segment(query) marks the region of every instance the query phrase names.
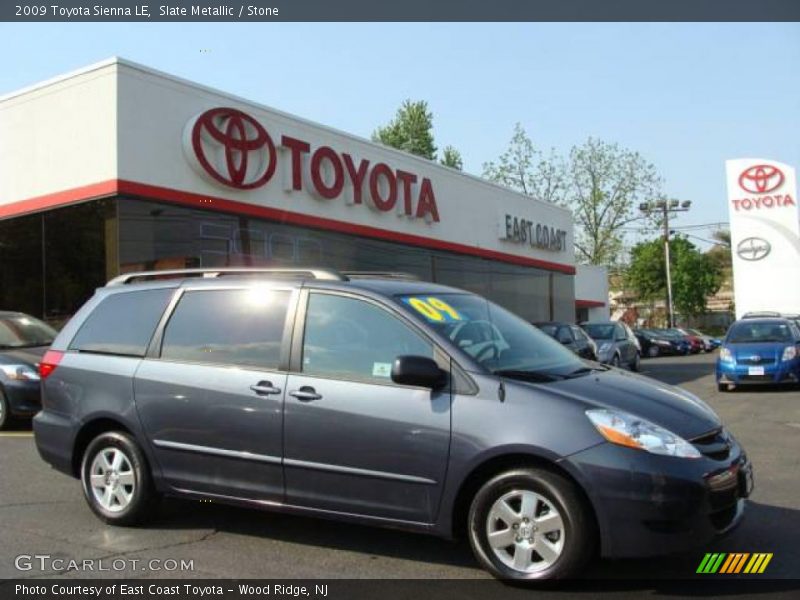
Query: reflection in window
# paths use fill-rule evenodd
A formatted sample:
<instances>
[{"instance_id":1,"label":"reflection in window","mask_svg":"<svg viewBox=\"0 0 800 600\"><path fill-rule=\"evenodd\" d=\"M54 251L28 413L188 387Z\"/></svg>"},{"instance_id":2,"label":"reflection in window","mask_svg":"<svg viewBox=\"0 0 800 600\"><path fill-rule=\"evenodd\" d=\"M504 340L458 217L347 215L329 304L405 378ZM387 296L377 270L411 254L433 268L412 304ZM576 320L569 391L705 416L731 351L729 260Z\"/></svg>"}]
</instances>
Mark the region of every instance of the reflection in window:
<instances>
[{"instance_id":1,"label":"reflection in window","mask_svg":"<svg viewBox=\"0 0 800 600\"><path fill-rule=\"evenodd\" d=\"M290 298L290 292L257 287L243 290L224 290L188 291L183 295L165 329L161 353L161 358L176 361L242 366L269 369L275 369L279 367L283 331Z\"/></svg>"},{"instance_id":2,"label":"reflection in window","mask_svg":"<svg viewBox=\"0 0 800 600\"><path fill-rule=\"evenodd\" d=\"M305 337L303 347L303 372L309 375L382 382L389 382L393 362L399 355L417 355L433 358L433 346L386 310L367 302L347 297L325 294L311 294L306 319Z\"/></svg>"}]
</instances>

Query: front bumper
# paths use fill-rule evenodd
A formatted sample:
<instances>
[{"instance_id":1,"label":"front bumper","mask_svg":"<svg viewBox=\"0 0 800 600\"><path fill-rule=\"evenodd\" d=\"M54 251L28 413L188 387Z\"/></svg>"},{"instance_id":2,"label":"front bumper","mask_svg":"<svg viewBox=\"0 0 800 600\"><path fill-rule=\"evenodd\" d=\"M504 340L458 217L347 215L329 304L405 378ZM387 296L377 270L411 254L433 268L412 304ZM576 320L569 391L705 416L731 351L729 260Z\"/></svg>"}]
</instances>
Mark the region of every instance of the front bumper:
<instances>
[{"instance_id":1,"label":"front bumper","mask_svg":"<svg viewBox=\"0 0 800 600\"><path fill-rule=\"evenodd\" d=\"M800 382L800 361L796 358L790 361L762 365L759 370L758 365L744 365L736 363L719 361L716 368L716 379L719 384L773 384L796 383Z\"/></svg>"},{"instance_id":2,"label":"front bumper","mask_svg":"<svg viewBox=\"0 0 800 600\"><path fill-rule=\"evenodd\" d=\"M604 443L569 457L570 466L577 469L584 481L597 518L601 536L601 554L608 557L641 557L684 552L700 547L735 527L743 517L746 500L753 488L752 467L742 450L731 436L726 450L720 453L718 445L714 447L714 459L706 455L696 460L655 455L642 451Z\"/></svg>"},{"instance_id":3,"label":"front bumper","mask_svg":"<svg viewBox=\"0 0 800 600\"><path fill-rule=\"evenodd\" d=\"M39 381L6 381L4 384L4 390L9 406L9 411L13 416L27 417L31 416L38 412L41 408L41 390Z\"/></svg>"}]
</instances>

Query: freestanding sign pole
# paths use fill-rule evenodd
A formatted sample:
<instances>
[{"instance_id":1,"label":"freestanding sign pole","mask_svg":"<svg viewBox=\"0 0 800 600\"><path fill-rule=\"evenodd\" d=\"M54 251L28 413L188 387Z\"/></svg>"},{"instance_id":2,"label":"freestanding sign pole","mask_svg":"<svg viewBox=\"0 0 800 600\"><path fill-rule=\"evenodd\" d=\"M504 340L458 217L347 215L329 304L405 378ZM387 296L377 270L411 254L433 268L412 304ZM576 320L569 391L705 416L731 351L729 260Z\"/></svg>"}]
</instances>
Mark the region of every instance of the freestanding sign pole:
<instances>
[{"instance_id":1,"label":"freestanding sign pole","mask_svg":"<svg viewBox=\"0 0 800 600\"><path fill-rule=\"evenodd\" d=\"M800 313L800 215L797 196L796 171L789 165L766 159L736 159L726 161L727 183L736 316L740 318L744 313L752 311L774 311L784 313Z\"/></svg>"}]
</instances>

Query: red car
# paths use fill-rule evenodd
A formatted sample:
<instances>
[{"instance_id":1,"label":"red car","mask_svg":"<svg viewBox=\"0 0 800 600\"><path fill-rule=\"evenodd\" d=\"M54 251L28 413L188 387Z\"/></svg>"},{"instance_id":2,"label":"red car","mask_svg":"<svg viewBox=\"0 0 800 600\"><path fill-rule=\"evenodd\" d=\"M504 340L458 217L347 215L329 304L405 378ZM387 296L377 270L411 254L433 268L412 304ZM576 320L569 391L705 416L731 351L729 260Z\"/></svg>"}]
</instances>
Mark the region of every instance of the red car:
<instances>
[{"instance_id":1,"label":"red car","mask_svg":"<svg viewBox=\"0 0 800 600\"><path fill-rule=\"evenodd\" d=\"M696 335L689 332L688 330L680 328L675 328L674 330L682 335L689 341L690 345L690 351L692 354L704 352L705 350L705 344L702 338Z\"/></svg>"}]
</instances>

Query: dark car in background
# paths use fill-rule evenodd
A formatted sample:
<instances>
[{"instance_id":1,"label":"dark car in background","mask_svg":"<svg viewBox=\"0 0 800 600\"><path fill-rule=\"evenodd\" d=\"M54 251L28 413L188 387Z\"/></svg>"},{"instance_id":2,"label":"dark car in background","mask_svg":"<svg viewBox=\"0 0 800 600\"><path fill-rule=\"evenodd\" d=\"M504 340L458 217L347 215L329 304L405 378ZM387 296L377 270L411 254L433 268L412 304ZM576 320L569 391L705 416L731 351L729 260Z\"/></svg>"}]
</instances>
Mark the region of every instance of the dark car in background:
<instances>
[{"instance_id":1,"label":"dark car in background","mask_svg":"<svg viewBox=\"0 0 800 600\"><path fill-rule=\"evenodd\" d=\"M578 326L573 324L561 322L538 322L533 324L535 325L546 334L574 352L579 357L590 360L597 360L597 347L595 342Z\"/></svg>"},{"instance_id":2,"label":"dark car in background","mask_svg":"<svg viewBox=\"0 0 800 600\"><path fill-rule=\"evenodd\" d=\"M639 329L633 331L640 343L642 355L650 358L666 355L684 355L689 353L689 343L683 339L673 335L666 335L658 329Z\"/></svg>"},{"instance_id":3,"label":"dark car in background","mask_svg":"<svg viewBox=\"0 0 800 600\"><path fill-rule=\"evenodd\" d=\"M39 363L43 355L58 333L45 323L24 313L5 311L0 311L0 430L5 429L14 417L30 417L40 409L40 386Z\"/></svg>"},{"instance_id":4,"label":"dark car in background","mask_svg":"<svg viewBox=\"0 0 800 600\"><path fill-rule=\"evenodd\" d=\"M800 384L800 329L792 319L750 317L735 322L731 325L720 349L716 364L716 378L719 391L726 391L743 384Z\"/></svg>"},{"instance_id":5,"label":"dark car in background","mask_svg":"<svg viewBox=\"0 0 800 600\"><path fill-rule=\"evenodd\" d=\"M617 367L623 366L633 371L638 371L640 367L640 345L633 332L625 323L617 321L610 321L606 322L598 322L582 323L581 325L588 335L594 340L598 347L597 355L600 362Z\"/></svg>"},{"instance_id":6,"label":"dark car in background","mask_svg":"<svg viewBox=\"0 0 800 600\"><path fill-rule=\"evenodd\" d=\"M125 275L99 290L62 330L41 362L43 408L34 419L35 442L42 457L57 469L79 479L87 503L99 518L113 525L133 525L152 517L157 497L166 494L410 530L446 537L467 536L480 564L500 578L521 582L574 576L596 551L608 556L641 556L692 549L737 525L752 487L751 465L743 449L704 401L685 391L628 372L585 361L525 321L483 297L439 284L315 270L297 272L223 269L172 273Z\"/></svg>"}]
</instances>

